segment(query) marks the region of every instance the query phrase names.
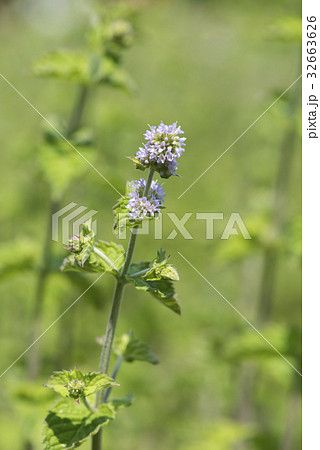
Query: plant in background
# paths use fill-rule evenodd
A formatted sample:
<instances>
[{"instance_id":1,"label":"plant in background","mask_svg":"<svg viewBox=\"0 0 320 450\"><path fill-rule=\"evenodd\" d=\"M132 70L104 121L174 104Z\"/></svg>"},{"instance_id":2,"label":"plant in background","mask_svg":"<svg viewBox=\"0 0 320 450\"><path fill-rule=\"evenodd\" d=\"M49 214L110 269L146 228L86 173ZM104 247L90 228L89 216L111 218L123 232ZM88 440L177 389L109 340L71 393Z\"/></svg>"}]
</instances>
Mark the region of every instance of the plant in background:
<instances>
[{"instance_id":1,"label":"plant in background","mask_svg":"<svg viewBox=\"0 0 320 450\"><path fill-rule=\"evenodd\" d=\"M114 6L108 8L108 12L101 10L99 17L95 15L94 25L88 33L86 47L78 51L61 50L42 56L34 65L33 70L35 75L73 83L78 86L78 93L67 124L63 119L50 118L50 124L45 124L42 143L39 150L39 160L42 173L50 188L47 227L42 250L42 259L39 264L38 275L32 319L31 343L40 335L40 326L42 314L42 309L48 277L52 264L52 235L51 231L52 214L59 210L64 194L72 183L79 178L88 167L82 159L93 160L95 154L94 147L94 135L91 129L82 125L82 119L90 92L99 85L106 85L131 91L133 84L131 78L121 67L123 51L131 45L133 40L133 27L130 19L131 11L127 8ZM37 378L40 366L39 347L34 345L28 354L28 372L30 380Z\"/></svg>"},{"instance_id":2,"label":"plant in background","mask_svg":"<svg viewBox=\"0 0 320 450\"><path fill-rule=\"evenodd\" d=\"M124 229L130 229L131 233L126 253L121 245L100 240L96 241L89 221L83 224L80 235L70 237L68 249L71 253L63 262L61 269L65 271L70 270L109 273L115 277L116 283L110 315L103 341L99 368L99 372L92 372L84 374L78 370L55 372L45 384L63 397L49 412L45 420L44 439L45 449L63 449L75 447L92 435L92 450L101 450L102 427L115 418L118 408L131 405L131 398L117 399L109 399L112 388L118 385L115 380L122 362L145 361L155 364L159 362L147 345L134 338L132 331L114 340L116 328L125 286L130 282L138 289L146 291L174 312L180 314L180 306L176 298L173 282L179 279L177 271L169 262L164 250L160 249L153 261L132 262L139 228L144 221L156 219L164 206L164 191L161 185L152 178L157 171L163 179L175 174L178 159L183 151L185 138L179 137L183 132L175 123L167 126L162 123L157 127L152 127L145 134L147 141L143 149L139 149L134 160L139 169L149 169L148 178L128 182L125 194L114 207L114 231L117 236ZM110 378L110 357L113 350L118 357ZM95 403L92 397L95 393Z\"/></svg>"},{"instance_id":3,"label":"plant in background","mask_svg":"<svg viewBox=\"0 0 320 450\"><path fill-rule=\"evenodd\" d=\"M42 141L37 150L37 160L42 176L48 187L48 206L45 231L39 261L35 249L36 243L26 238L17 240L14 244L14 252L11 245L1 250L0 279L17 273L21 270L32 270L36 275L36 285L32 307L29 343L33 343L39 337L43 315L43 306L50 275L54 270L58 271L52 249L52 214L59 210L66 192L89 168L79 155L92 162L95 156L94 134L92 130L83 124L83 117L91 91L101 86L108 86L130 91L135 87L131 78L122 68L122 54L132 43L134 38L131 9L122 5L109 5L108 9L100 8L98 15L93 12L94 18L91 28L87 34L84 48L77 50L62 50L53 52L40 57L33 66L34 75L69 83L77 88L75 100L67 122L62 118L52 117L44 123ZM41 409L52 396L40 394L37 389L42 359L39 344L31 347L27 355L27 378L10 388L17 407L17 412L24 425L26 437L25 447L31 450L35 445L35 430ZM68 327L64 332L63 339L68 340Z\"/></svg>"}]
</instances>

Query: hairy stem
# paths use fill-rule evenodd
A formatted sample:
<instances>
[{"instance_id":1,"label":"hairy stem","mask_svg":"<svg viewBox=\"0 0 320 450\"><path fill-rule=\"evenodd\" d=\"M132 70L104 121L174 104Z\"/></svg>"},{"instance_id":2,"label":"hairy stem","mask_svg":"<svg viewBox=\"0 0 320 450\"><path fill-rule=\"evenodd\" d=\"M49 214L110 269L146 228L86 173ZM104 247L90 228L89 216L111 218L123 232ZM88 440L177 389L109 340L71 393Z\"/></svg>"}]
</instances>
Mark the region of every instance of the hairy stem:
<instances>
[{"instance_id":1,"label":"hairy stem","mask_svg":"<svg viewBox=\"0 0 320 450\"><path fill-rule=\"evenodd\" d=\"M112 373L112 377L115 381L123 360L122 356L119 356L117 360L114 368ZM105 392L103 398L103 402L106 403L111 392L112 388L112 386L110 386Z\"/></svg>"},{"instance_id":2,"label":"hairy stem","mask_svg":"<svg viewBox=\"0 0 320 450\"><path fill-rule=\"evenodd\" d=\"M137 236L137 227L134 227L131 231L131 233L125 260L123 267L117 281L113 297L113 300L103 346L100 359L99 370L101 372L107 374L109 369L109 365L113 342L123 295L124 289L127 282L126 277L133 257ZM97 434L92 437L92 450L101 450L101 443L102 429ZM151 185L154 173L154 169L150 169L143 196L147 196ZM95 406L97 409L107 396L103 391L99 391L96 395L96 401Z\"/></svg>"}]
</instances>

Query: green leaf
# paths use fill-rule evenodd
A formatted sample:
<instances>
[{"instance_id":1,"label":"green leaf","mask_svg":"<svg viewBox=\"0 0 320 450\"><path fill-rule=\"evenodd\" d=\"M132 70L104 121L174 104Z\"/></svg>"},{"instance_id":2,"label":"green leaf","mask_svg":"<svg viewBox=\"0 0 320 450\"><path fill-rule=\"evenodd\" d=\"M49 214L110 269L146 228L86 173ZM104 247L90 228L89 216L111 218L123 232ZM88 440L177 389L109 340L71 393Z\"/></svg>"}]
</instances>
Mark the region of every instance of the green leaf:
<instances>
[{"instance_id":1,"label":"green leaf","mask_svg":"<svg viewBox=\"0 0 320 450\"><path fill-rule=\"evenodd\" d=\"M130 362L136 361L136 360L148 362L152 364L156 364L159 362L158 360L152 351L146 344L135 338L134 338L132 333L126 333L121 336L115 339L113 350L117 355L122 357L125 361Z\"/></svg>"},{"instance_id":2,"label":"green leaf","mask_svg":"<svg viewBox=\"0 0 320 450\"><path fill-rule=\"evenodd\" d=\"M63 397L70 397L74 399L78 399L81 397L86 397L112 386L120 386L112 378L104 374L96 372L91 372L84 374L76 368L70 371L65 370L53 373L47 382L44 386L50 388Z\"/></svg>"},{"instance_id":3,"label":"green leaf","mask_svg":"<svg viewBox=\"0 0 320 450\"><path fill-rule=\"evenodd\" d=\"M67 249L71 251L71 255L64 260L60 270L71 270L78 267L83 268L86 262L90 268L90 258L92 254L94 245L94 233L92 229L92 220L91 218L81 225L80 234L72 236L69 240L69 244Z\"/></svg>"},{"instance_id":4,"label":"green leaf","mask_svg":"<svg viewBox=\"0 0 320 450\"><path fill-rule=\"evenodd\" d=\"M114 218L114 225L113 230L115 234L115 235L119 236L123 230L124 231L127 228L134 227L135 225L135 221L130 221L128 217L128 207L127 209L128 202L128 198L126 197L122 197L113 208Z\"/></svg>"},{"instance_id":5,"label":"green leaf","mask_svg":"<svg viewBox=\"0 0 320 450\"><path fill-rule=\"evenodd\" d=\"M60 399L49 412L45 420L45 426L43 431L44 437L43 441L45 450L58 450L69 449L77 447L95 433L103 426L115 417L115 411L112 405L108 404L104 404L100 406L97 412L90 412L82 403L78 404L70 399Z\"/></svg>"},{"instance_id":6,"label":"green leaf","mask_svg":"<svg viewBox=\"0 0 320 450\"><path fill-rule=\"evenodd\" d=\"M48 183L53 197L59 199L63 194L71 183L82 176L88 169L88 165L80 155L66 142L62 138L55 139L55 135L47 135L47 142L41 145L38 152L38 156L42 172L45 179ZM78 133L71 142L82 156L91 162L94 160L95 153L92 147L87 146L83 136Z\"/></svg>"},{"instance_id":7,"label":"green leaf","mask_svg":"<svg viewBox=\"0 0 320 450\"><path fill-rule=\"evenodd\" d=\"M174 295L175 293L174 289L173 284L170 280L152 281L145 280L140 276L133 277L128 277L129 280L134 282L135 287L138 289L144 290L151 293L153 295L163 304L170 309L176 313L180 315L181 313L181 308L177 300Z\"/></svg>"},{"instance_id":8,"label":"green leaf","mask_svg":"<svg viewBox=\"0 0 320 450\"><path fill-rule=\"evenodd\" d=\"M93 244L90 250L90 253L82 265L78 255L71 253L63 262L61 268L62 271L80 271L84 270L90 272L106 272L117 276L125 260L125 251L122 246L112 242L107 242L100 240Z\"/></svg>"},{"instance_id":9,"label":"green leaf","mask_svg":"<svg viewBox=\"0 0 320 450\"><path fill-rule=\"evenodd\" d=\"M110 68L110 60L104 57L101 61L101 65L99 75L99 82L109 84L114 87L123 89L127 91L131 91L137 88L133 80L126 71L118 68Z\"/></svg>"},{"instance_id":10,"label":"green leaf","mask_svg":"<svg viewBox=\"0 0 320 450\"><path fill-rule=\"evenodd\" d=\"M68 81L85 84L89 84L90 80L90 68L88 55L81 53L76 53L65 50L61 50L43 56L37 60L33 67L33 73L37 76L53 78L65 81Z\"/></svg>"},{"instance_id":11,"label":"green leaf","mask_svg":"<svg viewBox=\"0 0 320 450\"><path fill-rule=\"evenodd\" d=\"M178 274L175 268L167 263L168 258L165 258L165 253L163 250L159 250L156 258L151 262L142 262L138 264L131 264L127 277L129 281L133 282L136 288L149 292L159 300L163 304L176 313L181 315L181 308L175 296L175 292L173 282L179 279Z\"/></svg>"},{"instance_id":12,"label":"green leaf","mask_svg":"<svg viewBox=\"0 0 320 450\"><path fill-rule=\"evenodd\" d=\"M118 409L122 409L122 408L131 406L133 400L133 396L132 395L128 395L127 397L116 399L112 399L106 404L113 407L116 412Z\"/></svg>"},{"instance_id":13,"label":"green leaf","mask_svg":"<svg viewBox=\"0 0 320 450\"><path fill-rule=\"evenodd\" d=\"M30 441L35 443L37 437L41 432L42 424L38 417L45 417L50 406L55 398L55 393L51 390L44 389L38 381L19 380L15 377L14 382L10 381L9 382L7 387L11 397L11 407L18 422L16 425L19 429L20 436Z\"/></svg>"},{"instance_id":14,"label":"green leaf","mask_svg":"<svg viewBox=\"0 0 320 450\"><path fill-rule=\"evenodd\" d=\"M126 157L129 159L134 163L137 169L144 171L146 169L146 165L145 167L136 157Z\"/></svg>"},{"instance_id":15,"label":"green leaf","mask_svg":"<svg viewBox=\"0 0 320 450\"><path fill-rule=\"evenodd\" d=\"M147 271L143 278L150 281L154 281L164 279L168 279L174 281L179 281L179 276L177 270L171 265L167 263L170 257L171 256L165 257L165 250L159 249L157 254L157 258L153 262L152 266L149 271Z\"/></svg>"},{"instance_id":16,"label":"green leaf","mask_svg":"<svg viewBox=\"0 0 320 450\"><path fill-rule=\"evenodd\" d=\"M120 68L113 58L98 53L92 54L61 50L43 56L34 64L33 73L37 76L46 77L86 85L90 85L100 83L104 83L129 90L134 88L134 83L128 74Z\"/></svg>"}]
</instances>

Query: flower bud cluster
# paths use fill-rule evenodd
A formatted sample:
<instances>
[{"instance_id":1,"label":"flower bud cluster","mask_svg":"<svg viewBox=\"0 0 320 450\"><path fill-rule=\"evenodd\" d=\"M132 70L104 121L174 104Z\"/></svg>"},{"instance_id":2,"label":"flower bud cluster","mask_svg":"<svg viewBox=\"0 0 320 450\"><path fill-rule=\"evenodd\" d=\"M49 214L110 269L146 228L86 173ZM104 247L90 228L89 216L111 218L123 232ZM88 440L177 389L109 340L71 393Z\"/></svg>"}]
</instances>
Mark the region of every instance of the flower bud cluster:
<instances>
[{"instance_id":1,"label":"flower bud cluster","mask_svg":"<svg viewBox=\"0 0 320 450\"><path fill-rule=\"evenodd\" d=\"M69 395L69 397L74 399L77 400L84 395L84 392L85 386L83 382L79 380L75 379L73 380L72 380L66 385L64 386L68 389Z\"/></svg>"}]
</instances>

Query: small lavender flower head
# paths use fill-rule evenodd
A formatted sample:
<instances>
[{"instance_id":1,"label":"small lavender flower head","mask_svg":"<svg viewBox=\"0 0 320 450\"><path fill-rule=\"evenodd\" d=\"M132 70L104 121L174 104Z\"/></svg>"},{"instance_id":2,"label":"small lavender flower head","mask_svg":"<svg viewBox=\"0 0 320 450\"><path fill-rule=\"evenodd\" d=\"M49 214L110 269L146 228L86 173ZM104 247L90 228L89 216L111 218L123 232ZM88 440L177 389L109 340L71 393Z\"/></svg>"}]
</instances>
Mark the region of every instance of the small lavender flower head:
<instances>
[{"instance_id":1,"label":"small lavender flower head","mask_svg":"<svg viewBox=\"0 0 320 450\"><path fill-rule=\"evenodd\" d=\"M151 167L157 171L162 178L168 178L172 175L174 175L178 165L177 159L180 158L184 150L186 138L179 136L184 133L176 122L170 125L165 125L162 121L158 127L149 125L150 129L144 135L147 143L140 147L135 156L135 158L143 168Z\"/></svg>"},{"instance_id":2,"label":"small lavender flower head","mask_svg":"<svg viewBox=\"0 0 320 450\"><path fill-rule=\"evenodd\" d=\"M147 182L143 178L136 181L132 181L128 183L129 197L127 208L129 211L129 219L132 220L141 219L149 217L153 217L157 215L163 207L163 199L165 195L164 191L161 185L156 181L152 181L149 191L148 196L144 196L144 190Z\"/></svg>"}]
</instances>

